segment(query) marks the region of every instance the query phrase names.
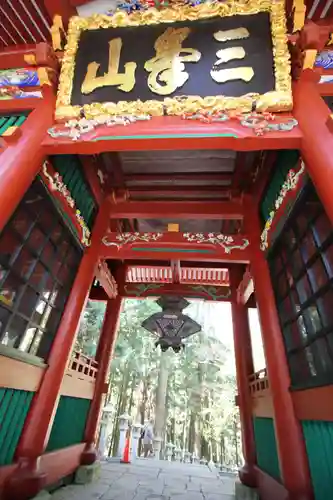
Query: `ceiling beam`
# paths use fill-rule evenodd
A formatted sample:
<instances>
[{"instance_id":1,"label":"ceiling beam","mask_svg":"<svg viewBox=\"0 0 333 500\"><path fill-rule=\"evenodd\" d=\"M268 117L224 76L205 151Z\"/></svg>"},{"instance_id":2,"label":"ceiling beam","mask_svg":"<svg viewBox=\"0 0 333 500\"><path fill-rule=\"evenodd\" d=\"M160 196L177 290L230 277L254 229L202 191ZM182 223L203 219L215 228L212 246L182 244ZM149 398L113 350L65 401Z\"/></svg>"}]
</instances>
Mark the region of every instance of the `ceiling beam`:
<instances>
[{"instance_id":1,"label":"ceiling beam","mask_svg":"<svg viewBox=\"0 0 333 500\"><path fill-rule=\"evenodd\" d=\"M140 174L125 174L125 178L126 182L143 182L141 183L157 182L159 181L164 182L168 181L169 183L173 182L182 181L199 181L197 182L209 181L213 182L220 181L226 182L231 181L232 177L232 173L230 172L221 173L209 172L202 172L194 173L178 173Z\"/></svg>"},{"instance_id":2,"label":"ceiling beam","mask_svg":"<svg viewBox=\"0 0 333 500\"><path fill-rule=\"evenodd\" d=\"M229 186L209 185L211 186L198 186L186 185L182 186L176 185L165 185L167 186L159 185L155 185L153 186L128 186L127 190L134 193L137 192L146 192L150 193L159 192L167 192L171 193L176 192L184 192L189 193L193 192L204 193L224 193L229 192Z\"/></svg>"},{"instance_id":3,"label":"ceiling beam","mask_svg":"<svg viewBox=\"0 0 333 500\"><path fill-rule=\"evenodd\" d=\"M86 178L89 184L94 197L95 197L97 204L100 206L104 198L104 195L98 176L97 177L98 164L93 156L82 155L80 157L80 161Z\"/></svg>"},{"instance_id":4,"label":"ceiling beam","mask_svg":"<svg viewBox=\"0 0 333 500\"><path fill-rule=\"evenodd\" d=\"M254 182L251 188L251 194L255 196L257 200L261 200L270 177L277 157L277 151L268 151L263 163L262 167L258 173L257 177Z\"/></svg>"},{"instance_id":5,"label":"ceiling beam","mask_svg":"<svg viewBox=\"0 0 333 500\"><path fill-rule=\"evenodd\" d=\"M175 201L168 201L164 202L156 201L130 201L117 203L113 203L110 214L110 218L123 219L129 219L133 218L142 219L168 219L172 218L176 219L225 220L234 220L243 219L243 207L240 201L198 201L194 202L190 201L185 201L181 202Z\"/></svg>"},{"instance_id":6,"label":"ceiling beam","mask_svg":"<svg viewBox=\"0 0 333 500\"><path fill-rule=\"evenodd\" d=\"M120 156L117 152L104 153L106 154L101 155L103 161L109 178L111 177L111 182L108 182L109 189L117 191L117 189L126 190L126 186L125 179ZM128 221L132 231L135 231L135 224L133 218L129 217ZM114 227L111 222L111 229L114 229Z\"/></svg>"},{"instance_id":7,"label":"ceiling beam","mask_svg":"<svg viewBox=\"0 0 333 500\"><path fill-rule=\"evenodd\" d=\"M100 250L100 259L114 259L121 260L142 259L178 260L231 262L238 263L248 263L250 254L249 251L249 240L244 236L233 236L231 240L225 240L217 238L213 238L207 234L202 234L198 235L194 234L189 236L185 233L178 233L174 232L160 233L126 233L122 235L118 233L108 233L102 239Z\"/></svg>"},{"instance_id":8,"label":"ceiling beam","mask_svg":"<svg viewBox=\"0 0 333 500\"><path fill-rule=\"evenodd\" d=\"M232 184L231 188L234 195L237 195L240 191L239 186L241 179L244 175L245 168L246 166L247 156L247 152L237 152L235 163L235 169L232 180Z\"/></svg>"}]
</instances>

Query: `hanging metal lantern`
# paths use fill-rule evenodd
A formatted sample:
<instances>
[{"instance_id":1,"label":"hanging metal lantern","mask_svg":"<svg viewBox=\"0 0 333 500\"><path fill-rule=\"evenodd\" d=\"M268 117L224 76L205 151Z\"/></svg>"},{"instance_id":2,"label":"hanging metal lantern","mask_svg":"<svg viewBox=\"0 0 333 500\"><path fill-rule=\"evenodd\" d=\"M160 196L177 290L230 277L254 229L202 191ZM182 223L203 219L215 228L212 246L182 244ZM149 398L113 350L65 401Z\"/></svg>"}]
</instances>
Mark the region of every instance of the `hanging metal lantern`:
<instances>
[{"instance_id":1,"label":"hanging metal lantern","mask_svg":"<svg viewBox=\"0 0 333 500\"><path fill-rule=\"evenodd\" d=\"M176 296L161 296L156 302L162 309L162 311L154 314L142 322L142 325L145 329L159 337L159 339L155 344L156 348L159 344L163 352L172 347L175 352L179 352L184 346L181 340L201 331L201 326L188 316L181 312L190 304L187 300L182 297Z\"/></svg>"}]
</instances>

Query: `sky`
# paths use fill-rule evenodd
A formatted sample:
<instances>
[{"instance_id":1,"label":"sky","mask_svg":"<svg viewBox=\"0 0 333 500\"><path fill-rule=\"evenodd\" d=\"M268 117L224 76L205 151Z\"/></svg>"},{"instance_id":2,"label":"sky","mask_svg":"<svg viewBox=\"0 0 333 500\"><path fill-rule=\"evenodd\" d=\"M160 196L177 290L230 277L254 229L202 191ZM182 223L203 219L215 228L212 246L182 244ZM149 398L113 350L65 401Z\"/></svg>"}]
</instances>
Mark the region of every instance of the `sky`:
<instances>
[{"instance_id":1,"label":"sky","mask_svg":"<svg viewBox=\"0 0 333 500\"><path fill-rule=\"evenodd\" d=\"M216 336L229 348L231 352L226 361L224 369L227 374L235 374L236 370L235 366L234 351L233 333L231 311L231 304L228 302L207 302L201 301L201 317L205 319L199 322L206 331L210 328L214 328ZM266 365L262 346L261 333L257 309L249 309L249 321L250 325L254 366L255 372L264 369ZM191 315L191 305L183 311L194 319L199 320Z\"/></svg>"}]
</instances>

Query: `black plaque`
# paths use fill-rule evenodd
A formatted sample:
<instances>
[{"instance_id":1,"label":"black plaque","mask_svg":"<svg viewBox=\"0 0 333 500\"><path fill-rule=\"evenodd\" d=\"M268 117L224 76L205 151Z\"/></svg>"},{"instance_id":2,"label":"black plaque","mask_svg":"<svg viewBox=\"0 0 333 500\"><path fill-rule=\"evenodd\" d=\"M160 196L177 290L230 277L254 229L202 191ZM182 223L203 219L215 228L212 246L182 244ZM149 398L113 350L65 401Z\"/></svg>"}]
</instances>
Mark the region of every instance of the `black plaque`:
<instances>
[{"instance_id":1,"label":"black plaque","mask_svg":"<svg viewBox=\"0 0 333 500\"><path fill-rule=\"evenodd\" d=\"M147 100L163 101L166 97L189 96L217 96L238 97L252 92L262 94L275 90L274 66L269 13L262 12L254 15L241 15L195 21L190 21L148 26L100 29L81 32L76 58L71 105L79 105L108 102ZM201 51L201 59L197 62L185 62L185 70L190 76L183 86L167 96L163 96L151 91L148 86L147 81L149 74L144 68L145 62L156 55L154 45L157 39L169 27L188 27L192 30L181 46ZM109 41L118 37L122 38L119 72L123 72L125 63L132 61L137 63L135 85L132 91L124 92L113 86L99 88L86 95L82 94L81 89L89 63L95 61L101 65L96 76L101 76L108 71ZM210 72L217 60L216 52L221 49L243 46L246 54L243 59L229 61L220 66L221 69L234 68L242 66L252 66L255 76L248 82L235 80L224 83L216 83L211 76ZM217 32L241 27L246 28L249 32L249 38L222 42L215 41L213 34Z\"/></svg>"}]
</instances>

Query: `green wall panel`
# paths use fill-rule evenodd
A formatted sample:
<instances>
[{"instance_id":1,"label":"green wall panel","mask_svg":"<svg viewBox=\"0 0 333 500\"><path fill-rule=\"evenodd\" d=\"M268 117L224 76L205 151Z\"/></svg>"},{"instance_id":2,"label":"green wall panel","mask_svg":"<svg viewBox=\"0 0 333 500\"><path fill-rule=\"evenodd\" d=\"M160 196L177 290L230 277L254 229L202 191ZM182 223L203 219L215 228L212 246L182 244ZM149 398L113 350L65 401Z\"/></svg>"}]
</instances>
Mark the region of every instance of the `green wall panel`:
<instances>
[{"instance_id":1,"label":"green wall panel","mask_svg":"<svg viewBox=\"0 0 333 500\"><path fill-rule=\"evenodd\" d=\"M306 446L310 469L313 487L315 495L315 500L327 500L333 497L333 422L323 421L302 421L302 425Z\"/></svg>"},{"instance_id":2,"label":"green wall panel","mask_svg":"<svg viewBox=\"0 0 333 500\"><path fill-rule=\"evenodd\" d=\"M62 177L63 181L69 190L76 204L89 228L91 229L92 227L97 207L95 200L91 192L90 187L84 176L80 161L76 155L58 155L50 157L52 164Z\"/></svg>"},{"instance_id":3,"label":"green wall panel","mask_svg":"<svg viewBox=\"0 0 333 500\"><path fill-rule=\"evenodd\" d=\"M19 127L23 124L27 117L26 115L11 115L7 116L0 116L0 136L2 136L10 127L14 126Z\"/></svg>"},{"instance_id":4,"label":"green wall panel","mask_svg":"<svg viewBox=\"0 0 333 500\"><path fill-rule=\"evenodd\" d=\"M264 222L268 220L270 212L274 210L275 202L279 194L283 184L290 169L296 166L299 156L299 152L296 150L282 150L278 152L277 159L273 167L273 174L262 198L260 205L260 213L261 217Z\"/></svg>"},{"instance_id":5,"label":"green wall panel","mask_svg":"<svg viewBox=\"0 0 333 500\"><path fill-rule=\"evenodd\" d=\"M261 469L275 479L280 480L280 475L278 455L273 419L260 417L254 417L253 419L255 438L257 458L257 463L260 469Z\"/></svg>"},{"instance_id":6,"label":"green wall panel","mask_svg":"<svg viewBox=\"0 0 333 500\"><path fill-rule=\"evenodd\" d=\"M21 434L24 424L34 393L32 392L14 389L0 388L0 465L7 465L12 463L19 438Z\"/></svg>"},{"instance_id":7,"label":"green wall panel","mask_svg":"<svg viewBox=\"0 0 333 500\"><path fill-rule=\"evenodd\" d=\"M52 428L48 444L46 451L52 451L83 442L85 426L91 401L87 399L70 397L68 396L61 396L59 402Z\"/></svg>"}]
</instances>

